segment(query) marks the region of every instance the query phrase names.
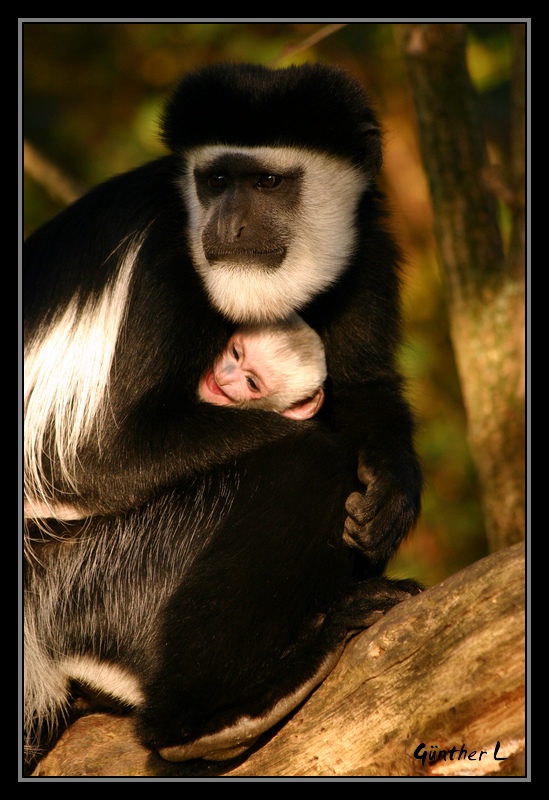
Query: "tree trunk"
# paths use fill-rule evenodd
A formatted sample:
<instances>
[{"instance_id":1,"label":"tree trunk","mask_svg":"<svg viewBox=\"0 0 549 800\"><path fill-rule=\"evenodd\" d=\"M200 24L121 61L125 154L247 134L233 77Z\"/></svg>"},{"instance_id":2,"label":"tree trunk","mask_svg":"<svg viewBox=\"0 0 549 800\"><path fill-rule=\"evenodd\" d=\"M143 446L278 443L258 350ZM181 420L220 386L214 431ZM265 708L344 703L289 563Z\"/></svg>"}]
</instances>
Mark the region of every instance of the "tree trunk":
<instances>
[{"instance_id":1,"label":"tree trunk","mask_svg":"<svg viewBox=\"0 0 549 800\"><path fill-rule=\"evenodd\" d=\"M141 747L134 738L131 719L95 714L78 720L37 768L35 776L155 776L159 777L324 776L521 776L525 774L524 544L519 544L482 559L434 587L392 609L383 619L351 640L335 670L290 719L271 734L243 760L221 763L195 761L178 764L168 763ZM443 754L445 758L430 762L429 754ZM425 764L420 757L426 751Z\"/></svg>"},{"instance_id":2,"label":"tree trunk","mask_svg":"<svg viewBox=\"0 0 549 800\"><path fill-rule=\"evenodd\" d=\"M403 44L416 106L421 147L433 201L436 239L447 292L452 337L468 419L468 438L480 481L489 545L492 552L525 538L525 232L524 216L525 132L525 25L514 24L515 53L513 73L514 121L511 190L489 169L477 106L478 99L469 77L465 57L466 25L445 23L441 24L413 24L401 26ZM497 200L504 198L513 213L513 228L507 255L504 251L498 223Z\"/></svg>"}]
</instances>

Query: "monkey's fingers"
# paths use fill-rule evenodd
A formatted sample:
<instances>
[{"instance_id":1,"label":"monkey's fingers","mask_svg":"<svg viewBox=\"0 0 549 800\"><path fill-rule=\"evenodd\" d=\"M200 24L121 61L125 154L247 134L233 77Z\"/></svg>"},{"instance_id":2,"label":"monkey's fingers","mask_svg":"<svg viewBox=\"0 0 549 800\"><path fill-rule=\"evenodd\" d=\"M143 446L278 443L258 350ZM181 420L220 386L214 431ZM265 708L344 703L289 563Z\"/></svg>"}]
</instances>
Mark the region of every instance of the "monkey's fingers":
<instances>
[{"instance_id":1,"label":"monkey's fingers","mask_svg":"<svg viewBox=\"0 0 549 800\"><path fill-rule=\"evenodd\" d=\"M346 511L348 515L348 519L357 526L363 526L372 520L375 514L375 510L367 498L366 495L360 492L353 492L348 496L345 506ZM352 525L350 530L353 530Z\"/></svg>"}]
</instances>

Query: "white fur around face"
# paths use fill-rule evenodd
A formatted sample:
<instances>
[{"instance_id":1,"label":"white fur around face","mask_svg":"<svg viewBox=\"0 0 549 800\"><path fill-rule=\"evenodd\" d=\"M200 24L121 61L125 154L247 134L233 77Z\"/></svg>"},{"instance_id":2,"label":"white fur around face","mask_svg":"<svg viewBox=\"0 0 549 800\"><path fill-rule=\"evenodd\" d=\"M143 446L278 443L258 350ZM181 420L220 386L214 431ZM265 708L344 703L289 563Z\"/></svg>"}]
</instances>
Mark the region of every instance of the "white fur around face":
<instances>
[{"instance_id":1,"label":"white fur around face","mask_svg":"<svg viewBox=\"0 0 549 800\"><path fill-rule=\"evenodd\" d=\"M279 320L304 307L310 300L333 284L344 271L355 246L356 238L356 215L359 201L368 184L362 172L344 159L299 148L281 147L232 147L221 145L209 145L191 150L187 155L186 171L180 180L180 188L189 212L190 224L190 242L193 260L213 305L223 314L236 323L261 323ZM246 266L211 267L204 254L201 237L206 220L206 211L199 201L193 177L195 168L203 169L222 154L240 154L257 158L273 173L303 173L302 188L298 213L298 231L281 266L274 270L251 269Z\"/></svg>"}]
</instances>

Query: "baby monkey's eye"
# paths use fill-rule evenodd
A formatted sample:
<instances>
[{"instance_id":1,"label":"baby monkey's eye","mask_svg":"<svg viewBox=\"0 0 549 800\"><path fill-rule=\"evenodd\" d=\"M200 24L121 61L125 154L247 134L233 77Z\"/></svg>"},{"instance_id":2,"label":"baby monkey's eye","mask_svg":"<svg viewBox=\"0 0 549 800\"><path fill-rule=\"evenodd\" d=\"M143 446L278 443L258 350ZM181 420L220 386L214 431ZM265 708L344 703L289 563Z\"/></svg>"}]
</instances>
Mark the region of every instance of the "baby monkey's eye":
<instances>
[{"instance_id":1,"label":"baby monkey's eye","mask_svg":"<svg viewBox=\"0 0 549 800\"><path fill-rule=\"evenodd\" d=\"M248 376L246 379L249 386L252 390L253 391L259 391L259 388L252 378Z\"/></svg>"},{"instance_id":2,"label":"baby monkey's eye","mask_svg":"<svg viewBox=\"0 0 549 800\"><path fill-rule=\"evenodd\" d=\"M232 354L236 361L237 360L239 359L239 354L235 346L233 344L232 350Z\"/></svg>"}]
</instances>

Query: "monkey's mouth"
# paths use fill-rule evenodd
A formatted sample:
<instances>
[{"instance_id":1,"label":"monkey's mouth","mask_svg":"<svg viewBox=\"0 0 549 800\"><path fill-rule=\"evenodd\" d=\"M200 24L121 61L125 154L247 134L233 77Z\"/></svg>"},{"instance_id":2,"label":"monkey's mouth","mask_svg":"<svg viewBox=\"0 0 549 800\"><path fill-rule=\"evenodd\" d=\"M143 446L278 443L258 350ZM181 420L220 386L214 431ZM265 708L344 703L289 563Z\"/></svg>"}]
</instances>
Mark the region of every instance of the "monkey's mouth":
<instances>
[{"instance_id":1,"label":"monkey's mouth","mask_svg":"<svg viewBox=\"0 0 549 800\"><path fill-rule=\"evenodd\" d=\"M286 256L287 248L283 247L264 249L259 248L225 247L226 248L205 249L204 253L210 265L215 266L223 265L232 266L236 265L253 266L272 268L276 268L282 264Z\"/></svg>"},{"instance_id":2,"label":"monkey's mouth","mask_svg":"<svg viewBox=\"0 0 549 800\"><path fill-rule=\"evenodd\" d=\"M202 378L199 385L199 395L201 400L219 405L227 405L235 402L218 384L214 376L213 370L209 370Z\"/></svg>"},{"instance_id":3,"label":"monkey's mouth","mask_svg":"<svg viewBox=\"0 0 549 800\"><path fill-rule=\"evenodd\" d=\"M214 375L211 370L205 377L205 381L209 389L212 393L221 396L229 397L221 388L217 382Z\"/></svg>"}]
</instances>

